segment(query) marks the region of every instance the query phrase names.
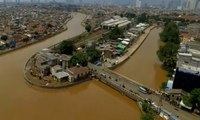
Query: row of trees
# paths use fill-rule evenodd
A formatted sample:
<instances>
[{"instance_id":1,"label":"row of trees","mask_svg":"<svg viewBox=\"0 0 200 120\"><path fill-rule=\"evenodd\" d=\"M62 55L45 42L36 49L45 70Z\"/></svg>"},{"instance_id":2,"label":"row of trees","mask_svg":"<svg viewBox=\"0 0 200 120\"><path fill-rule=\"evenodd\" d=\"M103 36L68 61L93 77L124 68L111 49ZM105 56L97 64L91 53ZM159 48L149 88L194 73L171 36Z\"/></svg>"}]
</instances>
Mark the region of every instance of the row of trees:
<instances>
[{"instance_id":1,"label":"row of trees","mask_svg":"<svg viewBox=\"0 0 200 120\"><path fill-rule=\"evenodd\" d=\"M75 52L76 48L73 43L72 41L65 41L61 42L61 43L58 48L60 53L63 54L72 55L71 59L69 61L69 67L75 66L77 63L83 66L87 66L88 60L91 62L94 62L98 60L101 56L101 52L96 49L95 46L86 47L86 48L85 52L77 52L77 53Z\"/></svg>"},{"instance_id":2,"label":"row of trees","mask_svg":"<svg viewBox=\"0 0 200 120\"><path fill-rule=\"evenodd\" d=\"M169 22L165 27L163 31L160 35L161 40L165 43L165 45L160 47L158 51L157 52L158 56L160 60L163 64L162 65L164 69L168 71L169 74L167 75L171 76L173 74L173 70L176 66L177 57L176 56L177 52L179 48L180 39L179 38L179 33L178 26L173 22Z\"/></svg>"}]
</instances>

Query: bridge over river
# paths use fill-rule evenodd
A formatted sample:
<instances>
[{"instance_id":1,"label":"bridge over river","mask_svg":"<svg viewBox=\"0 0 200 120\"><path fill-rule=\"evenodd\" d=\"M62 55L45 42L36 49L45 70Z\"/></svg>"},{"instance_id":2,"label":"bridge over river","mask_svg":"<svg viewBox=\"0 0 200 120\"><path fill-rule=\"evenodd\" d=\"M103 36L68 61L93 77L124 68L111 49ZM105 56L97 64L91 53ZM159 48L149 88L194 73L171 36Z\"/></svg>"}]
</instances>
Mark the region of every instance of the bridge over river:
<instances>
[{"instance_id":1,"label":"bridge over river","mask_svg":"<svg viewBox=\"0 0 200 120\"><path fill-rule=\"evenodd\" d=\"M91 70L92 72L100 81L109 86L120 92L130 98L136 101L142 101L146 99L149 99L153 101L156 105L160 104L159 108L158 106L158 110L161 109L167 111L169 111L174 114L172 115L178 116L182 120L189 120L193 119L195 120L200 119L196 116L192 115L189 113L180 109L177 111L174 106L168 103L168 102L161 99L161 95L159 92L145 86L125 76L119 74L104 67L97 66L93 64L89 64L88 66ZM145 94L138 92L138 88L141 86L148 88L151 92L152 90L152 94ZM163 102L160 102L161 101Z\"/></svg>"}]
</instances>

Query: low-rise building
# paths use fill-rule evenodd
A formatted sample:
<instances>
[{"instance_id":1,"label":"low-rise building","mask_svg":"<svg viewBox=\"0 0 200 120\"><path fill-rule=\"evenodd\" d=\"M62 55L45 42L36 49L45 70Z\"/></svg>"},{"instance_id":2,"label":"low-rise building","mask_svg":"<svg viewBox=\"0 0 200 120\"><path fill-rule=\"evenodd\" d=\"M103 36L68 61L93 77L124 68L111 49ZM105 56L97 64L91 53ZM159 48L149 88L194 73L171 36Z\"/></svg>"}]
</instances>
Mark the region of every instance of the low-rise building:
<instances>
[{"instance_id":1,"label":"low-rise building","mask_svg":"<svg viewBox=\"0 0 200 120\"><path fill-rule=\"evenodd\" d=\"M178 106L185 95L187 95L187 92L183 91L185 90L179 89L166 89L165 92L165 99L169 101L170 103Z\"/></svg>"},{"instance_id":2,"label":"low-rise building","mask_svg":"<svg viewBox=\"0 0 200 120\"><path fill-rule=\"evenodd\" d=\"M194 24L190 24L187 26L187 30L188 30L190 36L191 36L195 39L200 39L200 24L198 23L199 24L195 23Z\"/></svg>"},{"instance_id":3,"label":"low-rise building","mask_svg":"<svg viewBox=\"0 0 200 120\"><path fill-rule=\"evenodd\" d=\"M101 28L104 29L111 29L115 27L117 27L121 28L126 27L130 24L131 24L131 20L130 22L126 17L114 16L112 18L108 20L101 23Z\"/></svg>"},{"instance_id":4,"label":"low-rise building","mask_svg":"<svg viewBox=\"0 0 200 120\"><path fill-rule=\"evenodd\" d=\"M50 67L56 65L58 60L57 61L57 57L53 54L48 52L43 51L39 52L37 55L36 53L35 60L35 66L39 72L40 74L41 72L41 76L45 76L50 74Z\"/></svg>"},{"instance_id":5,"label":"low-rise building","mask_svg":"<svg viewBox=\"0 0 200 120\"><path fill-rule=\"evenodd\" d=\"M59 65L54 65L56 66L51 67L51 73L53 78L59 82L65 82L69 80L70 82L70 77L68 73L64 71L64 69Z\"/></svg>"},{"instance_id":6,"label":"low-rise building","mask_svg":"<svg viewBox=\"0 0 200 120\"><path fill-rule=\"evenodd\" d=\"M87 67L84 67L80 65L76 65L75 67L68 68L67 71L71 77L70 82L74 82L78 81L82 79L86 79L84 78L88 77L89 73L89 71Z\"/></svg>"}]
</instances>

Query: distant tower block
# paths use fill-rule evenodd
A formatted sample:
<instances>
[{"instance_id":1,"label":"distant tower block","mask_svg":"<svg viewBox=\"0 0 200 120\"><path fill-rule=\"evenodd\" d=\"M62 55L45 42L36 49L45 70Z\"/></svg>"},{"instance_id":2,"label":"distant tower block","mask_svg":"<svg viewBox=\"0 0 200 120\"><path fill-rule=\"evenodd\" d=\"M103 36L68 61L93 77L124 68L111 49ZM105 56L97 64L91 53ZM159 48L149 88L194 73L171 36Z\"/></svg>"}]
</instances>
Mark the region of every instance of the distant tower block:
<instances>
[{"instance_id":1,"label":"distant tower block","mask_svg":"<svg viewBox=\"0 0 200 120\"><path fill-rule=\"evenodd\" d=\"M18 5L19 3L20 5L20 0L16 0Z\"/></svg>"},{"instance_id":2,"label":"distant tower block","mask_svg":"<svg viewBox=\"0 0 200 120\"><path fill-rule=\"evenodd\" d=\"M66 0L66 3L69 4L74 4L74 0Z\"/></svg>"},{"instance_id":3,"label":"distant tower block","mask_svg":"<svg viewBox=\"0 0 200 120\"><path fill-rule=\"evenodd\" d=\"M140 0L136 0L136 6L137 8L141 8L142 1Z\"/></svg>"},{"instance_id":4,"label":"distant tower block","mask_svg":"<svg viewBox=\"0 0 200 120\"><path fill-rule=\"evenodd\" d=\"M79 0L79 4L82 5L83 3L83 1L81 0Z\"/></svg>"},{"instance_id":5,"label":"distant tower block","mask_svg":"<svg viewBox=\"0 0 200 120\"><path fill-rule=\"evenodd\" d=\"M6 4L6 0L3 0L3 3Z\"/></svg>"}]
</instances>

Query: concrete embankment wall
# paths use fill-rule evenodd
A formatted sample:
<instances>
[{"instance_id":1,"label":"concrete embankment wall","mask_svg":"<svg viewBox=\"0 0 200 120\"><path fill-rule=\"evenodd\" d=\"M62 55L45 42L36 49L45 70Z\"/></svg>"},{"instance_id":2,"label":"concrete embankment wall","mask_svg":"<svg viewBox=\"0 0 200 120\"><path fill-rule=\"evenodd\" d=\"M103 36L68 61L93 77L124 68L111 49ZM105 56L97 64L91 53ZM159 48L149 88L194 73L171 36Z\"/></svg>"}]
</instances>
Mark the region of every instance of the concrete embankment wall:
<instances>
[{"instance_id":1,"label":"concrete embankment wall","mask_svg":"<svg viewBox=\"0 0 200 120\"><path fill-rule=\"evenodd\" d=\"M131 52L132 53L128 56L122 61L115 65L111 67L108 68L112 70L113 70L124 63L125 62L137 51L146 39L150 33L151 31L152 30L158 26L150 26L152 27L148 32L144 39L142 39L140 43L140 41L138 41L139 43L135 50ZM136 44L137 44L137 43L136 42ZM131 48L130 47L130 49L131 49Z\"/></svg>"},{"instance_id":2,"label":"concrete embankment wall","mask_svg":"<svg viewBox=\"0 0 200 120\"><path fill-rule=\"evenodd\" d=\"M29 59L25 65L24 70L24 79L27 84L30 85L38 87L49 88L53 89L64 88L73 86L81 83L87 81L92 80L89 78L87 78L83 80L71 83L65 83L65 82L58 85L54 85L50 84L46 85L47 82L44 83L38 82L37 81L43 81L38 78L40 77L35 77L31 75L32 76L28 75L31 67L32 61L36 54L34 55ZM37 80L36 82L34 79L38 79Z\"/></svg>"}]
</instances>

